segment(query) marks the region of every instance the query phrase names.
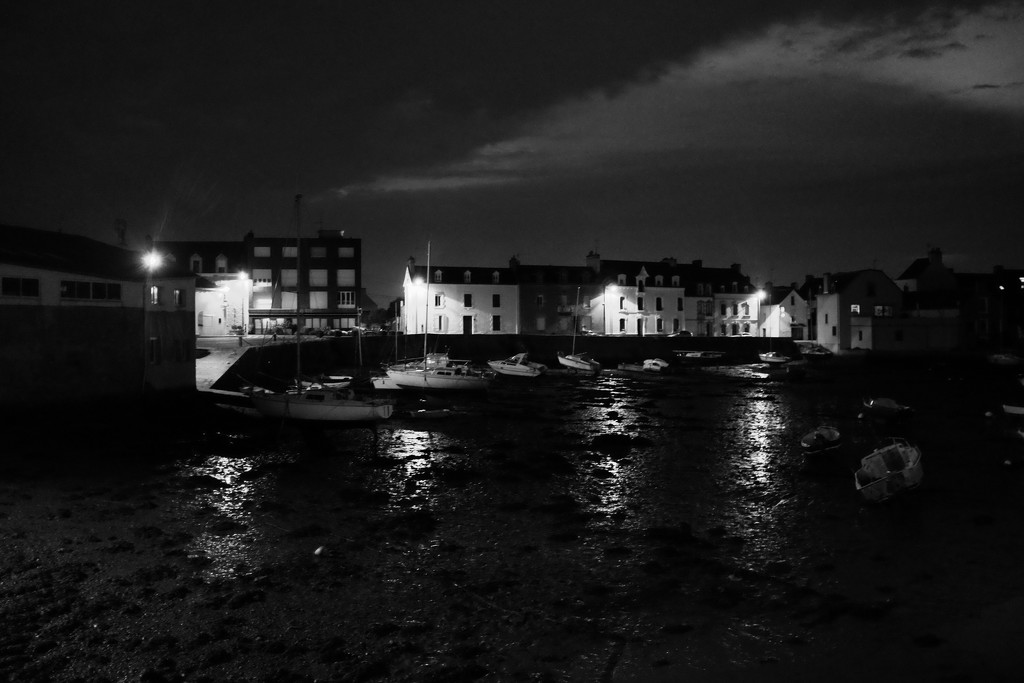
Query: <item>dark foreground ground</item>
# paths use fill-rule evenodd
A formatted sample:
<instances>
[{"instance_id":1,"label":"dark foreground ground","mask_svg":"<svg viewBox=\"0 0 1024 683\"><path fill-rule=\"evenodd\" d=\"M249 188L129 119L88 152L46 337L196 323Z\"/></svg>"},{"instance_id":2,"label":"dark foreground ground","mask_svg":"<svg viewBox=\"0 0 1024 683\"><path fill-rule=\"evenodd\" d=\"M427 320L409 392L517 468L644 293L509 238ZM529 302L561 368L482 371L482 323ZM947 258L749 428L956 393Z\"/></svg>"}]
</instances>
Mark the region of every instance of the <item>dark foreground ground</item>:
<instances>
[{"instance_id":1,"label":"dark foreground ground","mask_svg":"<svg viewBox=\"0 0 1024 683\"><path fill-rule=\"evenodd\" d=\"M683 371L663 379L606 375L595 380L561 377L501 385L485 398L460 398L450 416L437 420L395 419L377 430L306 431L215 410L142 428L104 421L31 433L14 429L0 464L0 681L791 681L850 680L1011 681L1024 663L1024 591L1019 568L1024 557L1024 441L997 408L1013 377L954 366L872 367L837 364L796 382L772 380L756 367ZM854 492L851 470L879 439L897 433L921 443L926 471L923 487L881 506L866 506ZM807 463L797 445L801 433L824 421L844 432L844 446L821 462ZM918 408L903 424L882 423L862 415L860 400L867 395L888 395Z\"/></svg>"}]
</instances>

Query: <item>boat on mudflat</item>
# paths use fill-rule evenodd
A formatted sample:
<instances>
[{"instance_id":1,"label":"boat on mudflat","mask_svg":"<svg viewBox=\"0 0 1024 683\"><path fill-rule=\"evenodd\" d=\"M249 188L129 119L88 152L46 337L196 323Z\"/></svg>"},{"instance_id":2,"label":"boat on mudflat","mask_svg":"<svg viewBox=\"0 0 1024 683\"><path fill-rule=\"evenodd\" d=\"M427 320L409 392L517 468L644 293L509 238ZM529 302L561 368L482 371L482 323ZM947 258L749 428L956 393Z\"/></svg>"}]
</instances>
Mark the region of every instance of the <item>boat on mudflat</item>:
<instances>
[{"instance_id":1,"label":"boat on mudflat","mask_svg":"<svg viewBox=\"0 0 1024 683\"><path fill-rule=\"evenodd\" d=\"M496 360L488 361L488 366L494 371L503 375L519 377L535 377L547 372L547 366L543 364L528 360L528 353L520 353L503 360Z\"/></svg>"},{"instance_id":2,"label":"boat on mudflat","mask_svg":"<svg viewBox=\"0 0 1024 683\"><path fill-rule=\"evenodd\" d=\"M583 372L595 375L599 374L601 370L601 364L590 356L589 352L584 352L572 354L563 354L560 350L557 353L558 360L561 366L572 372Z\"/></svg>"},{"instance_id":3,"label":"boat on mudflat","mask_svg":"<svg viewBox=\"0 0 1024 683\"><path fill-rule=\"evenodd\" d=\"M890 398L884 397L869 399L864 399L863 404L866 414L887 419L907 416L913 413L913 409L909 406L901 404Z\"/></svg>"},{"instance_id":4,"label":"boat on mudflat","mask_svg":"<svg viewBox=\"0 0 1024 683\"><path fill-rule=\"evenodd\" d=\"M861 466L854 474L856 488L868 502L880 502L888 499L900 492L917 487L921 483L923 476L920 448L902 438L892 437L881 446L861 460Z\"/></svg>"},{"instance_id":5,"label":"boat on mudflat","mask_svg":"<svg viewBox=\"0 0 1024 683\"><path fill-rule=\"evenodd\" d=\"M804 435L801 439L800 443L804 453L809 456L818 455L838 448L841 442L841 433L836 427L828 425L820 425Z\"/></svg>"},{"instance_id":6,"label":"boat on mudflat","mask_svg":"<svg viewBox=\"0 0 1024 683\"><path fill-rule=\"evenodd\" d=\"M782 365L788 363L793 359L779 352L771 351L762 353L759 353L758 356L761 362L771 365Z\"/></svg>"},{"instance_id":7,"label":"boat on mudflat","mask_svg":"<svg viewBox=\"0 0 1024 683\"><path fill-rule=\"evenodd\" d=\"M475 366L470 361L450 359L446 353L432 353L420 359L411 359L389 366L386 371L387 376L392 383L402 389L411 390L471 391L480 391L488 389L495 376L493 371Z\"/></svg>"}]
</instances>

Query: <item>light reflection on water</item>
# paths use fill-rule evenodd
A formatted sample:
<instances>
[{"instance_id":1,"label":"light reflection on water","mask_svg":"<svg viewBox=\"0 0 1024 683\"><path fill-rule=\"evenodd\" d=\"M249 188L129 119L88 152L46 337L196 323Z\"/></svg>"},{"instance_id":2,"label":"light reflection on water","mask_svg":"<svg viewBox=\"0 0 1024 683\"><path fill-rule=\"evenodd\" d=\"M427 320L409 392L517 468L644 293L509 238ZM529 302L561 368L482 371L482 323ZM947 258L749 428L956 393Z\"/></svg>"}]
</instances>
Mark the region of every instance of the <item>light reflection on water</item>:
<instances>
[{"instance_id":1,"label":"light reflection on water","mask_svg":"<svg viewBox=\"0 0 1024 683\"><path fill-rule=\"evenodd\" d=\"M208 563L203 574L208 578L233 578L250 574L264 558L264 551L269 542L266 532L254 513L257 502L274 498L274 478L270 475L255 477L248 476L256 466L254 459L209 455L203 462L191 464L181 472L183 476L194 478L208 477L211 484L197 489L191 504L211 514L202 531L194 536L187 549L189 556L204 558Z\"/></svg>"}]
</instances>

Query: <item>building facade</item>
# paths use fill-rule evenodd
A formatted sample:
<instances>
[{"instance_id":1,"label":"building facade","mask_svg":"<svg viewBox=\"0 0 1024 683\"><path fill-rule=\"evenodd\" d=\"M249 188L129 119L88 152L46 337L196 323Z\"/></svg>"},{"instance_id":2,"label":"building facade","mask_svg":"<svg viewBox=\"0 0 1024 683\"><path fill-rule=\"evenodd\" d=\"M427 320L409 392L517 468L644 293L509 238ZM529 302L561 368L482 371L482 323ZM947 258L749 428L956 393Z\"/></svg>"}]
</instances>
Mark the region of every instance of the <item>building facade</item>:
<instances>
[{"instance_id":1,"label":"building facade","mask_svg":"<svg viewBox=\"0 0 1024 683\"><path fill-rule=\"evenodd\" d=\"M195 389L194 275L175 271L165 264L150 271L142 265L142 254L75 235L7 226L0 228L0 312L4 321L3 358L18 360L5 364L5 381L0 384L0 403L19 406L48 403L85 402L110 398L129 400L152 393Z\"/></svg>"},{"instance_id":2,"label":"building facade","mask_svg":"<svg viewBox=\"0 0 1024 683\"><path fill-rule=\"evenodd\" d=\"M301 311L303 328L314 330L351 329L359 324L362 277L362 240L345 236L344 231L320 230L316 238L256 237L251 231L244 240L244 251L251 278L250 332L260 334L280 328L295 328Z\"/></svg>"},{"instance_id":3,"label":"building facade","mask_svg":"<svg viewBox=\"0 0 1024 683\"><path fill-rule=\"evenodd\" d=\"M515 279L517 274L510 268L487 268L444 266L416 266L413 259L407 266L403 282L405 301L402 329L408 334L460 334L464 335L519 334L519 290Z\"/></svg>"}]
</instances>

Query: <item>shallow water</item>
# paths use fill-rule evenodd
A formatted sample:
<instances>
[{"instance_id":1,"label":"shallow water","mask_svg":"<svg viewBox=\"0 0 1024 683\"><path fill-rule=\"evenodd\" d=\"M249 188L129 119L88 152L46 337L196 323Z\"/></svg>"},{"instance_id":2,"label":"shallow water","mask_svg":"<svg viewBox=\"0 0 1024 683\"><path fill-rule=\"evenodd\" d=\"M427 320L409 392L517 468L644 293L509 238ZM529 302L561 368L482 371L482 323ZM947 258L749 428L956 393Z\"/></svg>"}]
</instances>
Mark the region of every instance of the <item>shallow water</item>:
<instances>
[{"instance_id":1,"label":"shallow water","mask_svg":"<svg viewBox=\"0 0 1024 683\"><path fill-rule=\"evenodd\" d=\"M800 680L854 677L841 661L871 651L855 670L858 677L931 679L1010 676L1016 657L987 643L988 628L1013 635L1023 627L1005 620L1022 596L1016 574L1023 552L1020 461L1024 443L1014 437L1015 425L994 412L1009 379L1002 374L949 367L838 366L815 370L799 382L771 377L759 366L700 369L667 376L546 377L501 383L484 397L459 397L445 419L392 419L375 430L309 430L232 418L167 442L159 459L116 470L103 464L64 474L16 471L0 500L9 554L85 553L97 548L145 614L148 600L188 584L191 597L165 615L181 626L219 590L233 596L247 637L302 643L307 655L269 659L302 676L342 678L356 670L363 680L424 680L443 669L455 680ZM852 471L879 439L900 434L920 444L924 454L924 485L880 506L865 505L854 489ZM176 653L177 673L256 676L269 665L254 654L245 661ZM823 422L840 428L844 445L812 464L800 453L799 437ZM888 396L917 409L908 420L888 424L861 414L866 396ZM123 669L157 667L155 656L122 647L125 637L111 625L109 659ZM113 671L109 663L52 665L39 679ZM140 619L134 631L155 633L170 628L156 616ZM6 587L31 576L27 564L6 567ZM52 525L54 510L67 510L64 525ZM246 604L256 585L262 598ZM97 586L80 587L85 601ZM22 681L41 671L27 666Z\"/></svg>"}]
</instances>

